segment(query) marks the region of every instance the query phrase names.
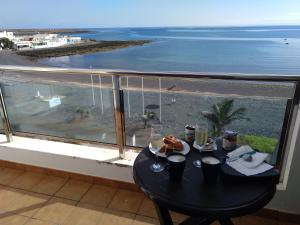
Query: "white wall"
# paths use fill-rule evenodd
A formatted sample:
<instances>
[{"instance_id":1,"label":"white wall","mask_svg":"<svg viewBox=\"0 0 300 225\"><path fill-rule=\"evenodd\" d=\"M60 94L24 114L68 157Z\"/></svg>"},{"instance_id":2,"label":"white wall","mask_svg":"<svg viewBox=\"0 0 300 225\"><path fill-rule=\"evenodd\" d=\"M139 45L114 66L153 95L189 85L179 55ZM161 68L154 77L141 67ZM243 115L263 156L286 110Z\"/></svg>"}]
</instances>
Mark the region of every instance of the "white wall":
<instances>
[{"instance_id":1,"label":"white wall","mask_svg":"<svg viewBox=\"0 0 300 225\"><path fill-rule=\"evenodd\" d=\"M14 141L10 143L4 143L4 135L0 135L0 159L20 163L59 170L94 176L115 180L133 183L131 161L125 160L120 160L118 157L118 151L85 146L84 146L40 140L18 137L14 137Z\"/></svg>"},{"instance_id":2,"label":"white wall","mask_svg":"<svg viewBox=\"0 0 300 225\"><path fill-rule=\"evenodd\" d=\"M277 191L277 192L274 198L268 206L270 208L282 211L298 214L300 215L300 133L298 133L297 141L296 143L296 147L293 158L292 163L286 190L284 191Z\"/></svg>"}]
</instances>

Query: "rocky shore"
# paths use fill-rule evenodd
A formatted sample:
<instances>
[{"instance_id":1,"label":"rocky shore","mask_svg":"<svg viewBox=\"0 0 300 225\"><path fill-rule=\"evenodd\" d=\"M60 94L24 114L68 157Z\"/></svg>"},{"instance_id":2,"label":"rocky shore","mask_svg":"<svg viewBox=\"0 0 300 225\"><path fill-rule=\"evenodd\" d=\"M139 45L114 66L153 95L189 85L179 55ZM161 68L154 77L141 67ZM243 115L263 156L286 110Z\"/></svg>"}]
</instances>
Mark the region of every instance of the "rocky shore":
<instances>
[{"instance_id":1,"label":"rocky shore","mask_svg":"<svg viewBox=\"0 0 300 225\"><path fill-rule=\"evenodd\" d=\"M40 58L55 57L75 55L85 54L98 52L109 51L117 49L125 48L133 46L140 46L152 42L148 40L143 40L121 41L99 41L85 40L82 42L77 44L67 45L66 45L59 47L54 48L38 49L18 51L15 53L22 56L26 56L32 58Z\"/></svg>"}]
</instances>

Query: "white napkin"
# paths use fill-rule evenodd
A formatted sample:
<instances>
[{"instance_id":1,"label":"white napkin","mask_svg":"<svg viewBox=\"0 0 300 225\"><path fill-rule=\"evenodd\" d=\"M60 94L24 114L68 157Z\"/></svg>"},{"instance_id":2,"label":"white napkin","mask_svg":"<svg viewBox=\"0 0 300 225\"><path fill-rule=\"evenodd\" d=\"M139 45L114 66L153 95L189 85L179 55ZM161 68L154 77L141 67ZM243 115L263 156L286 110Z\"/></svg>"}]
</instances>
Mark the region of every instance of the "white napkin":
<instances>
[{"instance_id":1,"label":"white napkin","mask_svg":"<svg viewBox=\"0 0 300 225\"><path fill-rule=\"evenodd\" d=\"M240 158L236 161L239 163L248 168L254 168L260 165L261 164L267 159L268 155L267 153L263 153L255 152L257 153L250 155L252 156L252 160L251 161L247 161L242 158Z\"/></svg>"},{"instance_id":2,"label":"white napkin","mask_svg":"<svg viewBox=\"0 0 300 225\"><path fill-rule=\"evenodd\" d=\"M230 158L240 157L238 156L255 151L251 148L251 147L247 145L244 145L231 152L226 155Z\"/></svg>"},{"instance_id":3,"label":"white napkin","mask_svg":"<svg viewBox=\"0 0 300 225\"><path fill-rule=\"evenodd\" d=\"M228 165L237 171L247 176L256 175L264 172L269 170L273 168L274 167L266 163L263 163L259 165L256 167L252 168L248 168L244 166L240 163L238 161L234 161L232 162L227 162L227 166Z\"/></svg>"},{"instance_id":4,"label":"white napkin","mask_svg":"<svg viewBox=\"0 0 300 225\"><path fill-rule=\"evenodd\" d=\"M241 173L247 176L249 176L259 174L271 169L274 167L264 162L267 159L268 155L267 153L261 153L257 152L254 154L252 154L252 159L250 162L246 161L242 158L239 158L241 155L255 151L249 146L241 146L241 147L232 152L228 153L229 158L233 159L238 158L238 159L234 161L230 161L230 160L226 162L229 166Z\"/></svg>"}]
</instances>

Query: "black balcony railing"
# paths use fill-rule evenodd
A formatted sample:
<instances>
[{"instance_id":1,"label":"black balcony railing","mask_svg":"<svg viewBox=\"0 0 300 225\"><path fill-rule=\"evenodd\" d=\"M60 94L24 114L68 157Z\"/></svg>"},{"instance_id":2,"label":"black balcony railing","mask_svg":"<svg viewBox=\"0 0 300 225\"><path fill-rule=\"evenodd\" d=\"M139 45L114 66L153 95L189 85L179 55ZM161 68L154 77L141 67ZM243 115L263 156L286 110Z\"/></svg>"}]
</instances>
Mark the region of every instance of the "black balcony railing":
<instances>
[{"instance_id":1,"label":"black balcony railing","mask_svg":"<svg viewBox=\"0 0 300 225\"><path fill-rule=\"evenodd\" d=\"M230 121L224 128L236 130L239 134L239 144L250 144L255 149L270 153L270 162L280 167L285 150L289 145L291 134L295 125L294 121L298 112L300 84L300 76L286 75L233 74L171 73L154 73L76 69L72 69L8 66L0 66L1 114L2 122L0 128L6 135L9 142L13 135L17 135L65 141L66 142L102 144L117 147L122 158L127 147L134 147L138 148L148 145L151 123L161 123L164 128L164 133L182 137L184 133L184 125L189 124L194 125L205 120L203 111L212 111L213 106L227 99L234 100L233 109L244 108L244 119Z\"/></svg>"}]
</instances>

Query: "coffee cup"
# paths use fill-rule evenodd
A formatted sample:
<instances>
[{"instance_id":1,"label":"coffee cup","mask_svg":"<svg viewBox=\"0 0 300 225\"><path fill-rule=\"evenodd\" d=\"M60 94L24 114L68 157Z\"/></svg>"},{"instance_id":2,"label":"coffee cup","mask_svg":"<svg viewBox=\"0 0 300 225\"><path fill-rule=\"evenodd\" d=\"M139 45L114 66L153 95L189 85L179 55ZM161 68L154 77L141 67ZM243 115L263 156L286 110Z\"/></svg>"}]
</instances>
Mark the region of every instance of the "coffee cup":
<instances>
[{"instance_id":1,"label":"coffee cup","mask_svg":"<svg viewBox=\"0 0 300 225\"><path fill-rule=\"evenodd\" d=\"M186 160L186 156L180 153L171 153L167 155L167 166L166 168L169 172L170 180L179 180L183 177L182 176L185 166Z\"/></svg>"},{"instance_id":2,"label":"coffee cup","mask_svg":"<svg viewBox=\"0 0 300 225\"><path fill-rule=\"evenodd\" d=\"M221 166L221 161L217 158L213 156L203 156L201 160L201 167L204 179L206 181L209 183L213 183L217 181L216 180L219 174Z\"/></svg>"}]
</instances>

